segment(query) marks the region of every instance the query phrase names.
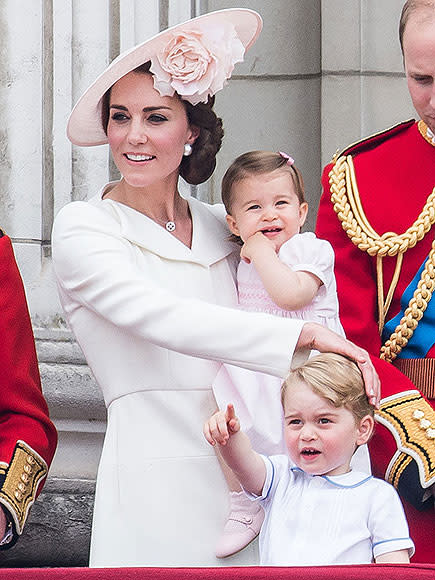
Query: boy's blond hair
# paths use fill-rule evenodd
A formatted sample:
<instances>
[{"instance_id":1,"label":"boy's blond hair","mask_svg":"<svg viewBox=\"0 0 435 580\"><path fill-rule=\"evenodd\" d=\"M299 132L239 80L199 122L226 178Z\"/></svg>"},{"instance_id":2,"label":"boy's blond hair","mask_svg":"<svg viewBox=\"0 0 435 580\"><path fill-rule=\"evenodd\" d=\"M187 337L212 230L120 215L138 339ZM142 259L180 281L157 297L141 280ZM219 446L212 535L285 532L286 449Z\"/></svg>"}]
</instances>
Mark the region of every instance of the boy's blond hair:
<instances>
[{"instance_id":1,"label":"boy's blond hair","mask_svg":"<svg viewBox=\"0 0 435 580\"><path fill-rule=\"evenodd\" d=\"M301 381L310 387L316 394L330 402L335 408L344 407L351 411L358 422L367 415L374 416L374 408L369 402L366 394L362 375L356 363L345 357L334 353L323 353L310 358L302 365L290 371L281 388L281 401L284 408L285 396L288 388L292 386L296 381Z\"/></svg>"}]
</instances>

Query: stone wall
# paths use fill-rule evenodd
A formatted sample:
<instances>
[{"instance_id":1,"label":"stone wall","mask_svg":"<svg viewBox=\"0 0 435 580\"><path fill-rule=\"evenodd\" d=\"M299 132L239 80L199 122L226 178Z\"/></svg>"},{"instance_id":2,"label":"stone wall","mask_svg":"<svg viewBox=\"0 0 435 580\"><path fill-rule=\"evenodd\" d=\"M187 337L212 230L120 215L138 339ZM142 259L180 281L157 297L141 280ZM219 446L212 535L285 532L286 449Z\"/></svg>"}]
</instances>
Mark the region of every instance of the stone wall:
<instances>
[{"instance_id":1,"label":"stone wall","mask_svg":"<svg viewBox=\"0 0 435 580\"><path fill-rule=\"evenodd\" d=\"M86 149L72 147L65 135L66 120L75 100L119 51L153 35L160 28L212 10L237 6L257 9L264 18L264 31L225 90L217 95L216 108L224 120L225 138L214 177L192 192L200 198L219 202L219 181L228 163L244 150L262 148L287 151L295 158L304 175L311 208L307 228L313 228L320 191L320 171L338 147L413 115L403 75L396 30L403 0L237 0L2 0L0 7L0 151L0 226L12 237L17 258L24 279L34 325L44 391L59 433L59 445L47 484L32 512L22 539L12 551L0 553L0 566L70 566L87 565L94 484L105 427L105 408L100 393L79 349L65 324L53 280L51 268L50 233L54 215L67 202L92 196L115 173L106 146Z\"/></svg>"}]
</instances>

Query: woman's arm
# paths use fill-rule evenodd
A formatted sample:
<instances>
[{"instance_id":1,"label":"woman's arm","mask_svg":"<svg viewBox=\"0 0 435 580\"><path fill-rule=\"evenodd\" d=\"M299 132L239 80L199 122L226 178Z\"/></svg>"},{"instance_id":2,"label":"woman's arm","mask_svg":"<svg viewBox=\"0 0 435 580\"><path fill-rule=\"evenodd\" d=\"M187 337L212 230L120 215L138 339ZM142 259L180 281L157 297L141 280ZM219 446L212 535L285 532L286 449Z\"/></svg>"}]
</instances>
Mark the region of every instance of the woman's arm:
<instances>
[{"instance_id":1,"label":"woman's arm","mask_svg":"<svg viewBox=\"0 0 435 580\"><path fill-rule=\"evenodd\" d=\"M236 476L245 491L259 496L262 492L266 476L266 469L263 461L259 455L253 450L248 436L240 430L240 423L232 404L228 404L226 411L219 411L212 416L204 425L204 436L211 445L219 444L219 450L224 460Z\"/></svg>"},{"instance_id":2,"label":"woman's arm","mask_svg":"<svg viewBox=\"0 0 435 580\"><path fill-rule=\"evenodd\" d=\"M132 254L132 244L116 231L120 228L112 216L88 203L74 202L63 208L56 218L53 233L53 267L61 293L77 305L82 305L116 326L157 345L184 354L217 361L281 377L287 374L295 349L314 348L323 352L331 351L346 355L364 365L363 372L369 389L377 390L376 380L371 373L371 365L366 352L320 325L259 313L244 312L238 309L215 305L196 298L182 297L153 282L153 270L148 277L138 267Z\"/></svg>"},{"instance_id":3,"label":"woman's arm","mask_svg":"<svg viewBox=\"0 0 435 580\"><path fill-rule=\"evenodd\" d=\"M140 250L121 234L119 224L111 214L88 203L76 202L63 208L56 218L53 233L53 268L64 301L74 310L82 306L129 334L162 347L184 354L234 365L280 377L287 373L303 323L260 313L250 313L234 308L213 304L197 297L207 293L201 287L193 297L178 295L176 287L171 291L158 278L165 273L159 257L149 253L149 257L142 267L136 265ZM199 279L209 284L209 277L201 275L206 266L184 262L179 267L186 267L186 276L199 274ZM208 294L213 299L212 292L221 293L221 288L215 287ZM153 267L154 258L159 268ZM171 274L170 268L166 276Z\"/></svg>"}]
</instances>

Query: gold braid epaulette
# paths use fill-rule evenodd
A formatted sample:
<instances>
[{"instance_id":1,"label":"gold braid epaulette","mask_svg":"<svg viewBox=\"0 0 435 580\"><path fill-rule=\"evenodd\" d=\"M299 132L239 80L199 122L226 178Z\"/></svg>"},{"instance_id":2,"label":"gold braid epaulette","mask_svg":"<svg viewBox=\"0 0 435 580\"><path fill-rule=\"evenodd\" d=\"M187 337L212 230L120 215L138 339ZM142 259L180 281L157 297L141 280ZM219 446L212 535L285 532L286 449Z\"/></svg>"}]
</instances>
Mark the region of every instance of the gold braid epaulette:
<instances>
[{"instance_id":1,"label":"gold braid epaulette","mask_svg":"<svg viewBox=\"0 0 435 580\"><path fill-rule=\"evenodd\" d=\"M404 253L410 248L414 247L418 241L422 240L435 222L435 187L429 196L422 211L415 222L403 233L387 232L380 236L371 226L366 217L362 207L356 180L352 157L348 155L337 158L329 174L331 198L337 216L344 230L353 243L360 249L377 258L377 278L379 325L379 332L382 333L384 323L399 277ZM408 342L424 313L433 291L435 276L435 240L434 242L419 283L401 321L381 350L381 358L391 362ZM395 271L385 301L384 299L382 259L387 256L397 256Z\"/></svg>"}]
</instances>

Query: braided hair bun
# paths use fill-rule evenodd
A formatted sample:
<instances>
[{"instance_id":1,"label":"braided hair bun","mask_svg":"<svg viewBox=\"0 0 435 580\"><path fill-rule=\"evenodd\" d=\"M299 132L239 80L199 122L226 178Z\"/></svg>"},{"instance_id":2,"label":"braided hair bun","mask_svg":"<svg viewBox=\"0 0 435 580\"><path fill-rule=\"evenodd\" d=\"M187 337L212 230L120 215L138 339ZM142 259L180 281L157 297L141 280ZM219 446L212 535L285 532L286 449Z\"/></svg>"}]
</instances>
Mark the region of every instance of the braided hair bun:
<instances>
[{"instance_id":1,"label":"braided hair bun","mask_svg":"<svg viewBox=\"0 0 435 580\"><path fill-rule=\"evenodd\" d=\"M200 134L192 146L192 154L187 157L183 157L180 167L180 174L187 183L195 185L205 182L212 174L216 165L216 154L220 149L224 133L222 119L217 116L213 109L214 101L214 96L209 98L208 103L199 103L194 106L188 102L184 101L189 122L200 129Z\"/></svg>"}]
</instances>

